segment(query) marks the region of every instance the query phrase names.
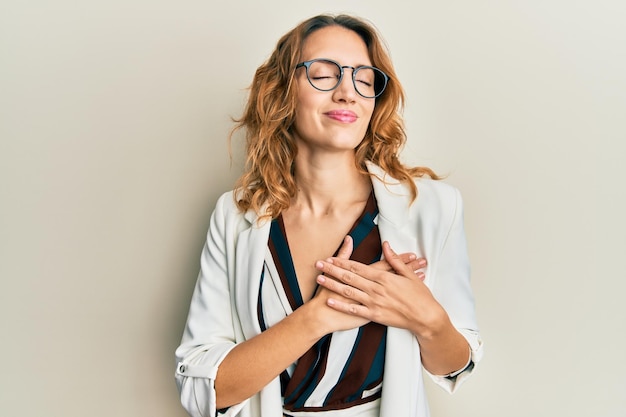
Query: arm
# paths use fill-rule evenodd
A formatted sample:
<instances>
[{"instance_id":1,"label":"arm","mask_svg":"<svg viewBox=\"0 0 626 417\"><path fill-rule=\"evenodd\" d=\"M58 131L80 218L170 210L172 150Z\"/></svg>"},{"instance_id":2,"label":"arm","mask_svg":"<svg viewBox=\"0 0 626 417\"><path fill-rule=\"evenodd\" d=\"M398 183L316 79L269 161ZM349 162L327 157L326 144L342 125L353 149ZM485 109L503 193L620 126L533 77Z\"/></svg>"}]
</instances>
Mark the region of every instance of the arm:
<instances>
[{"instance_id":1,"label":"arm","mask_svg":"<svg viewBox=\"0 0 626 417\"><path fill-rule=\"evenodd\" d=\"M254 395L300 357L323 336L337 330L350 329L364 324L368 321L358 317L344 315L340 316L326 306L327 291L323 291L281 321L260 334L239 344L231 350L219 367L215 383L217 398L217 408L224 408L240 402Z\"/></svg>"},{"instance_id":2,"label":"arm","mask_svg":"<svg viewBox=\"0 0 626 417\"><path fill-rule=\"evenodd\" d=\"M238 345L231 350L219 367L216 380L217 406L221 408L237 403L259 391L285 369L299 358L323 336L334 331L354 328L366 324L369 320L332 310L327 305L329 297L344 299L342 297L322 288L315 297L281 321L264 332ZM398 256L398 261L410 269L425 263L413 254L406 253ZM352 252L352 240L348 235L337 256L342 259L349 259ZM380 261L371 266L380 270L390 270L391 266L386 261Z\"/></svg>"},{"instance_id":3,"label":"arm","mask_svg":"<svg viewBox=\"0 0 626 417\"><path fill-rule=\"evenodd\" d=\"M445 222L439 250L433 259L436 266L432 271L432 291L422 283L424 275L418 281L399 261L386 241L383 245L384 256L396 272L379 273L362 264L333 258L318 262L317 269L337 279L335 280L322 276L317 278L320 284L348 298L351 302L329 300L333 308L387 325L410 330L416 337L420 345L423 365L438 383L452 392L471 371L472 365L465 370L471 352L472 362L478 362L482 350L475 320L473 298L469 282L469 265L462 218L462 203L458 191L454 190L449 220ZM448 379L444 376L459 370L464 370L458 377Z\"/></svg>"},{"instance_id":4,"label":"arm","mask_svg":"<svg viewBox=\"0 0 626 417\"><path fill-rule=\"evenodd\" d=\"M471 361L470 365L458 375L452 378L447 378L436 372L431 372L431 376L436 383L449 392L453 392L473 373L474 365L481 360L483 352L482 341L479 334L475 311L474 298L470 280L470 267L463 221L463 202L459 191L454 188L454 211L452 220L438 260L431 287L433 295L445 310L453 325L464 338L469 346Z\"/></svg>"},{"instance_id":5,"label":"arm","mask_svg":"<svg viewBox=\"0 0 626 417\"><path fill-rule=\"evenodd\" d=\"M212 214L206 242L201 255L201 269L191 301L185 328L180 345L176 350L177 367L175 376L180 395L182 405L192 417L216 416L215 378L219 364L234 346L237 335L233 323L232 309L228 275L229 269L227 255L229 244L225 236L232 236L232 230L228 230L227 220L231 195L225 194L218 201Z\"/></svg>"},{"instance_id":6,"label":"arm","mask_svg":"<svg viewBox=\"0 0 626 417\"><path fill-rule=\"evenodd\" d=\"M418 294L418 301L402 300L407 303L408 312L406 321L399 326L409 330L415 335L420 345L421 358L423 366L429 373L439 375L448 375L467 367L470 357L470 349L467 341L452 323L448 314L444 308L435 298L427 287L423 283L419 290L412 294ZM399 261L398 256L391 248L388 242L384 242L383 249L387 260L393 266L396 273L406 277L409 273Z\"/></svg>"},{"instance_id":7,"label":"arm","mask_svg":"<svg viewBox=\"0 0 626 417\"><path fill-rule=\"evenodd\" d=\"M177 360L176 379L181 395L181 402L191 416L215 416L217 409L232 406L226 414L235 415L243 406L246 400L259 391L304 353L322 336L333 331L357 327L367 322L367 320L337 312L327 306L326 301L330 292L322 289L315 297L295 312L262 334L240 343L244 336L236 326L237 318L233 314L228 274L229 269L227 252L235 247L235 242L228 242L229 236L237 236L237 231L226 221L232 196L228 195L220 199L212 216L206 244L203 250L201 261L202 267L192 299L186 326L181 343L176 352Z\"/></svg>"},{"instance_id":8,"label":"arm","mask_svg":"<svg viewBox=\"0 0 626 417\"><path fill-rule=\"evenodd\" d=\"M421 348L422 362L428 371L435 374L449 374L467 365L469 348L465 339L453 326L445 310L436 300L423 282L424 272L414 273L391 248L388 242L383 242L383 255L394 271L381 271L357 262L334 258L318 262L316 266L325 273L338 279L334 280L322 275L318 276L318 283L333 291L346 297L345 302L332 297L328 301L329 305L339 311L358 316L386 325L410 330L417 338Z\"/></svg>"}]
</instances>

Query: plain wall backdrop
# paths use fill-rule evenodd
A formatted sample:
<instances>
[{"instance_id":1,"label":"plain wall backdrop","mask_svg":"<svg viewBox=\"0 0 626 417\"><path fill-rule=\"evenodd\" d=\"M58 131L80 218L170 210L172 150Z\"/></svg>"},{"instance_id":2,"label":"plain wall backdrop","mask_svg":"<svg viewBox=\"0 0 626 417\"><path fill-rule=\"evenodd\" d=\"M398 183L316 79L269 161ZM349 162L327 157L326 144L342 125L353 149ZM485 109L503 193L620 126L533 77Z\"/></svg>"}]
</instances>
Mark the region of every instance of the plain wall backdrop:
<instances>
[{"instance_id":1,"label":"plain wall backdrop","mask_svg":"<svg viewBox=\"0 0 626 417\"><path fill-rule=\"evenodd\" d=\"M1 332L0 415L28 417L184 416L174 383L174 350L181 336L210 215L218 195L231 188L242 166L239 159L229 162L227 140L233 117L239 116L255 69L268 57L279 37L306 17L323 12L350 12L373 21L386 39L408 99L405 114L409 140L404 151L404 161L431 166L462 190L478 314L487 353L474 378L452 397L429 386L433 417L524 417L531 416L616 417L626 415L626 361L624 353L625 232L626 48L626 3L620 0L418 1L200 1L196 0L6 1L0 3L0 327ZM240 155L240 134L235 136L234 156Z\"/></svg>"}]
</instances>

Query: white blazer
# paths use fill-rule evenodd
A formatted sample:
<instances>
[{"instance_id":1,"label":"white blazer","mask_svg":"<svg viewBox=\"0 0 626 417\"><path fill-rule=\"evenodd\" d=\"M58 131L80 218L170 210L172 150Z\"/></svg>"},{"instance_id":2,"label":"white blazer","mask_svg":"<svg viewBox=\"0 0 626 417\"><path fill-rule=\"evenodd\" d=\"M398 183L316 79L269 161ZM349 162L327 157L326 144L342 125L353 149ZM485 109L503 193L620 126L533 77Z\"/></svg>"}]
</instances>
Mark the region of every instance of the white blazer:
<instances>
[{"instance_id":1,"label":"white blazer","mask_svg":"<svg viewBox=\"0 0 626 417\"><path fill-rule=\"evenodd\" d=\"M201 270L191 302L189 313L181 344L176 351L177 366L175 375L183 406L192 417L216 416L214 381L220 363L235 345L260 333L256 312L260 276L268 243L270 221L259 222L256 212L241 213L235 205L232 191L221 196L212 215L206 243L201 256ZM444 183L427 179L417 179L418 197L411 205L409 189L368 162L368 170L377 176L372 182L379 209L378 224L381 239L389 241L397 253L412 252L428 260L425 283L448 314L453 324L469 342L473 363L477 363L482 355L482 343L479 337L469 276L469 265L463 223L462 201L458 190ZM414 335L406 329L388 328L380 416L385 417L429 417L422 374L419 345ZM227 409L224 416L255 417L282 417L282 401L278 377L250 399ZM474 366L452 379L431 375L435 382L451 393L473 372Z\"/></svg>"}]
</instances>

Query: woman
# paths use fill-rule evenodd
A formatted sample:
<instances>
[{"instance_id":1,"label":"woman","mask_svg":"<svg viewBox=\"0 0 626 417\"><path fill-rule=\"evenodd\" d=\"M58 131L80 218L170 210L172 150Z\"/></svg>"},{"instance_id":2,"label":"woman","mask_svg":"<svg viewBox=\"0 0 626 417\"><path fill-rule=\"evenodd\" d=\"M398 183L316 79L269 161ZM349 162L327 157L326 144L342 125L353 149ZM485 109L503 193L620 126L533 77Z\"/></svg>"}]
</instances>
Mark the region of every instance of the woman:
<instances>
[{"instance_id":1,"label":"woman","mask_svg":"<svg viewBox=\"0 0 626 417\"><path fill-rule=\"evenodd\" d=\"M406 139L400 115L403 93L388 56L374 28L353 16L321 16L306 20L283 37L269 60L257 70L244 116L238 124L247 131L247 165L236 190L221 197L212 216L198 280L181 345L176 352L178 363L176 376L183 404L191 416L368 416L428 416L422 377L422 368L450 393L471 373L482 352L476 326L462 218L462 205L458 190L439 182L431 169L404 167L396 156Z\"/></svg>"}]
</instances>

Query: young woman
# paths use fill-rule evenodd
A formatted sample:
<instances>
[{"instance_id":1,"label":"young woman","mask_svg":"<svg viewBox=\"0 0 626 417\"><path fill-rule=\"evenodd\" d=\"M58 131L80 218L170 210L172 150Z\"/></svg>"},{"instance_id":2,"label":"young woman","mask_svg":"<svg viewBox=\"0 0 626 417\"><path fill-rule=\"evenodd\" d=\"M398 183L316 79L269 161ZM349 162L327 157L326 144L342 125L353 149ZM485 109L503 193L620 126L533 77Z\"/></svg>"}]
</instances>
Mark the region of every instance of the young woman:
<instances>
[{"instance_id":1,"label":"young woman","mask_svg":"<svg viewBox=\"0 0 626 417\"><path fill-rule=\"evenodd\" d=\"M320 15L305 21L281 38L270 59L257 70L244 114L238 125L247 132L247 165L236 189L220 197L212 217L198 279L181 345L176 352L178 363L176 375L183 405L192 416L354 416L425 417L429 414L422 379L422 368L450 393L471 373L483 350L476 325L459 191L438 181L431 169L404 167L397 155L406 139L400 112L404 94L379 36L371 25L353 17Z\"/></svg>"}]
</instances>

